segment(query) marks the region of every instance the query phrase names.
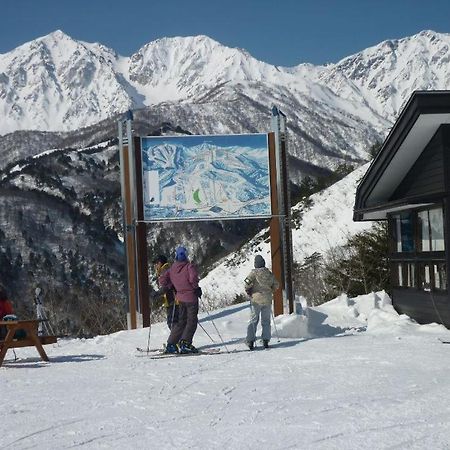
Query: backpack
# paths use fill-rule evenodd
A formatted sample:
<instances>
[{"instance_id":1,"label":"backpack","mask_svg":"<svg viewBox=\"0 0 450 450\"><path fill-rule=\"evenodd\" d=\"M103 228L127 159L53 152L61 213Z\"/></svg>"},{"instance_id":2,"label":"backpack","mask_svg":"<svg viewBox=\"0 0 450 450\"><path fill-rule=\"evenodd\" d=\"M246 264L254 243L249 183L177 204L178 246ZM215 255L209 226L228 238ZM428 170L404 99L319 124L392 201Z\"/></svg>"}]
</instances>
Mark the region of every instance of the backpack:
<instances>
[{"instance_id":1,"label":"backpack","mask_svg":"<svg viewBox=\"0 0 450 450\"><path fill-rule=\"evenodd\" d=\"M20 340L26 338L26 331L22 329L20 329L16 331L14 335L14 339ZM7 314L9 315L5 315L3 318L4 321L17 321L18 319L18 317L16 315L12 314ZM3 337L6 337L6 332L4 334L5 336Z\"/></svg>"}]
</instances>

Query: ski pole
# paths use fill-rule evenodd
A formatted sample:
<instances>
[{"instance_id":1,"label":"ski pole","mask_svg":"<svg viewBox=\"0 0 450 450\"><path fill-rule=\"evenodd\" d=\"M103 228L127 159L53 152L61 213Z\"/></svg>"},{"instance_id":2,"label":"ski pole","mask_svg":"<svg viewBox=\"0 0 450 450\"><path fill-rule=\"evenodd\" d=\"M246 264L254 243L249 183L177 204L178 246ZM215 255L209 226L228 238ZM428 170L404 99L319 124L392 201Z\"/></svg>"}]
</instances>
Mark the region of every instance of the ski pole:
<instances>
[{"instance_id":1,"label":"ski pole","mask_svg":"<svg viewBox=\"0 0 450 450\"><path fill-rule=\"evenodd\" d=\"M149 331L148 336L147 349L147 353L149 353L150 349L150 345L151 329L151 317L150 315Z\"/></svg>"},{"instance_id":2,"label":"ski pole","mask_svg":"<svg viewBox=\"0 0 450 450\"><path fill-rule=\"evenodd\" d=\"M152 305L150 305L150 312L149 329L148 335L147 348L147 353L149 353L150 349L151 330L152 315L151 310L152 312Z\"/></svg>"},{"instance_id":3,"label":"ski pole","mask_svg":"<svg viewBox=\"0 0 450 450\"><path fill-rule=\"evenodd\" d=\"M273 320L274 325L277 338L277 342L280 342L280 338L278 332L275 320L273 310L271 309L272 320Z\"/></svg>"},{"instance_id":4,"label":"ski pole","mask_svg":"<svg viewBox=\"0 0 450 450\"><path fill-rule=\"evenodd\" d=\"M207 309L207 313L216 331L219 336L219 337L227 352L227 353L231 353L230 352L227 347L214 321L211 317L209 312Z\"/></svg>"},{"instance_id":5,"label":"ski pole","mask_svg":"<svg viewBox=\"0 0 450 450\"><path fill-rule=\"evenodd\" d=\"M215 342L208 332L206 330L201 324L198 320L198 324L202 329L205 333L210 339L214 344Z\"/></svg>"},{"instance_id":6,"label":"ski pole","mask_svg":"<svg viewBox=\"0 0 450 450\"><path fill-rule=\"evenodd\" d=\"M175 299L172 305L172 315L170 323L170 330L172 329L173 325L174 318L175 314L176 305L176 301Z\"/></svg>"},{"instance_id":7,"label":"ski pole","mask_svg":"<svg viewBox=\"0 0 450 450\"><path fill-rule=\"evenodd\" d=\"M46 308L42 306L41 305L43 312L43 328L46 333L53 336L55 335L55 333L49 319L48 320L48 315L46 312Z\"/></svg>"}]
</instances>

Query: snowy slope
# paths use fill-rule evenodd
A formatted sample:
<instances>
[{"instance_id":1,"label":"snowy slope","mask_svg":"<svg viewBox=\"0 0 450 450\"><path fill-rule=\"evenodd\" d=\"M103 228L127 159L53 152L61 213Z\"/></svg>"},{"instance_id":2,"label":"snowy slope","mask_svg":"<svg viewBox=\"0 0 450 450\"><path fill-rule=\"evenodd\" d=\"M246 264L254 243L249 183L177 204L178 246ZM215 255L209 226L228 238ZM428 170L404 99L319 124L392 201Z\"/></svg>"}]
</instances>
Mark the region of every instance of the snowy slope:
<instances>
[{"instance_id":1,"label":"snowy slope","mask_svg":"<svg viewBox=\"0 0 450 450\"><path fill-rule=\"evenodd\" d=\"M335 246L346 244L349 237L361 231L369 229L374 224L370 222L353 222L353 212L356 190L360 180L368 169L369 162L354 171L335 184L311 197L312 204L305 208L299 204L293 207L292 211L293 217L298 210L302 220L293 231L293 240L294 260L301 262L308 256L316 252L324 254Z\"/></svg>"},{"instance_id":2,"label":"snowy slope","mask_svg":"<svg viewBox=\"0 0 450 450\"><path fill-rule=\"evenodd\" d=\"M300 203L292 208L292 215L299 218L293 221L292 239L294 261L301 264L305 258L316 252L324 255L335 246L346 244L349 237L361 231L369 229L373 224L369 222L353 222L353 209L356 189L360 180L367 169L367 164L357 169L343 179L326 189L311 196L311 203L306 208ZM269 230L263 230L239 251L228 256L203 279L200 283L204 292L204 299L210 306L229 304L237 295L244 294L244 285L243 281L253 267L254 256L259 253L264 257L268 266L270 266L270 243L267 238Z\"/></svg>"},{"instance_id":3,"label":"snowy slope","mask_svg":"<svg viewBox=\"0 0 450 450\"><path fill-rule=\"evenodd\" d=\"M248 310L246 303L202 315L201 323L215 341L213 344L199 327L194 341L200 346L225 348L212 325L213 319L230 353L216 355L153 360L144 355L136 356L135 347L147 345L148 329L121 332L88 340L66 340L46 348L52 362L42 363L33 348L16 349L21 361L14 362L11 352L0 371L0 388L2 399L0 445L2 449L60 449L78 447L89 449L152 449L279 449L294 448L317 449L446 449L450 440L449 408L446 393L450 388L448 373L448 346L439 343L438 337L450 338L450 332L439 325L419 326L404 316L397 316L384 292L350 299L344 296L309 311L309 328L303 316L280 316L276 321L281 338L273 337L270 350L246 351L243 344ZM153 324L150 347L160 346L168 336L165 324ZM303 334L295 333L303 328Z\"/></svg>"}]
</instances>

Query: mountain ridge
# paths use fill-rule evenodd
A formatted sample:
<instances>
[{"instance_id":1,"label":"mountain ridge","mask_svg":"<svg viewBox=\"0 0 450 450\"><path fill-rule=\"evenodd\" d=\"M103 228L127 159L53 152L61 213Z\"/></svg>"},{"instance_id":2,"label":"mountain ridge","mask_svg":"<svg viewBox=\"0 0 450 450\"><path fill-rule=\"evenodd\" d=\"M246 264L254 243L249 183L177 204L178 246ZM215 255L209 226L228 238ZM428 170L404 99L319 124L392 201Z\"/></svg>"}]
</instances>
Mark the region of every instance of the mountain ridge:
<instances>
[{"instance_id":1,"label":"mountain ridge","mask_svg":"<svg viewBox=\"0 0 450 450\"><path fill-rule=\"evenodd\" d=\"M341 163L350 160L362 163L369 159L368 150L374 142L383 140L400 109L414 89L450 89L450 78L446 69L449 58L450 35L426 31L402 39L385 41L327 66L303 64L288 68L271 65L253 58L246 50L227 47L206 36L162 38L145 44L128 58L101 44L78 41L58 30L0 55L0 111L4 118L0 126L0 135L22 130L65 132L78 130L115 117L127 110L154 110L166 121L177 124L195 134L227 134L270 131L270 108L274 104L281 108L288 118L287 126L291 136L290 154L300 160L333 170Z\"/></svg>"}]
</instances>

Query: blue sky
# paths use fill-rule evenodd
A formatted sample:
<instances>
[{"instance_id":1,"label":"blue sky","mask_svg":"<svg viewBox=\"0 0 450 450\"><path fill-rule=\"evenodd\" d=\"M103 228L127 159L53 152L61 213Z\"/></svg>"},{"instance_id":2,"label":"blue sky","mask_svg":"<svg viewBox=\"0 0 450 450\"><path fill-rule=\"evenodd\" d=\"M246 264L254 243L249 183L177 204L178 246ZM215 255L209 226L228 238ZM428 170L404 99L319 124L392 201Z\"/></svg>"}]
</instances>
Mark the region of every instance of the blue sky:
<instances>
[{"instance_id":1,"label":"blue sky","mask_svg":"<svg viewBox=\"0 0 450 450\"><path fill-rule=\"evenodd\" d=\"M257 59L276 65L291 66L305 62L320 64L334 62L384 40L405 37L427 29L450 34L450 0L339 0L161 0L157 1L145 0L122 1L108 0L1 0L0 53L5 53L26 42L59 29L76 39L91 42L99 42L114 49L121 55L128 56L150 41L167 36L188 36L204 34L228 46L244 48Z\"/></svg>"}]
</instances>

